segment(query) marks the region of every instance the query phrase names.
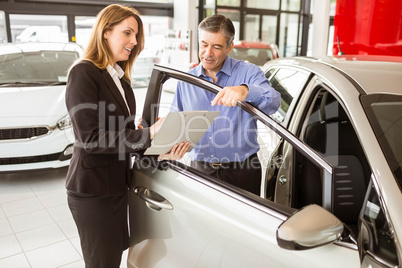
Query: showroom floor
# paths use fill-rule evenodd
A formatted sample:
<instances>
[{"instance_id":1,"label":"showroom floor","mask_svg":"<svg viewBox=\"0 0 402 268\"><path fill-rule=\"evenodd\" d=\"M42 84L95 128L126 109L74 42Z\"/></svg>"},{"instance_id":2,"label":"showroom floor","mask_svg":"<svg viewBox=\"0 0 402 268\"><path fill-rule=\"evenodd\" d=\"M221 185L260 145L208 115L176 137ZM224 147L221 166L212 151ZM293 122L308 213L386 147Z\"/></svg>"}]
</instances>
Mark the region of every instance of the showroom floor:
<instances>
[{"instance_id":1,"label":"showroom floor","mask_svg":"<svg viewBox=\"0 0 402 268\"><path fill-rule=\"evenodd\" d=\"M0 174L0 267L9 268L54 268L58 267L69 268L84 268L78 233L67 204L65 187L64 187L66 168L52 171L39 171L26 173ZM121 267L125 267L126 254L124 254Z\"/></svg>"}]
</instances>

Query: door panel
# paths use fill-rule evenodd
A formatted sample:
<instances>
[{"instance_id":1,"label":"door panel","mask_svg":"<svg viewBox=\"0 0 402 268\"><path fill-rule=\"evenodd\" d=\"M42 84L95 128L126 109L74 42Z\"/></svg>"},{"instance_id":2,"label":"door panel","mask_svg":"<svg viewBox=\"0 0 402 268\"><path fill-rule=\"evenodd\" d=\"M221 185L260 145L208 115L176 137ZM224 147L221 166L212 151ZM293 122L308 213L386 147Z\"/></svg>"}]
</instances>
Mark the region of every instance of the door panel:
<instances>
[{"instance_id":1,"label":"door panel","mask_svg":"<svg viewBox=\"0 0 402 268\"><path fill-rule=\"evenodd\" d=\"M224 184L218 185L209 180L196 176L188 176L170 168L162 170L147 167L135 169L133 187L141 186L158 194L172 204L173 210L165 209L158 211L151 209L146 205L145 201L132 191L130 201L131 248L129 254L128 267L229 267L268 267L302 267L301 263L306 263L305 267L320 267L324 262L326 267L358 267L358 252L331 244L315 249L297 252L283 249L276 245L276 230L283 221L288 213L278 213L278 208L272 209L263 203L275 205L268 201L254 202L252 197L246 194L243 196L235 191L230 191ZM333 256L344 256L341 259Z\"/></svg>"}]
</instances>

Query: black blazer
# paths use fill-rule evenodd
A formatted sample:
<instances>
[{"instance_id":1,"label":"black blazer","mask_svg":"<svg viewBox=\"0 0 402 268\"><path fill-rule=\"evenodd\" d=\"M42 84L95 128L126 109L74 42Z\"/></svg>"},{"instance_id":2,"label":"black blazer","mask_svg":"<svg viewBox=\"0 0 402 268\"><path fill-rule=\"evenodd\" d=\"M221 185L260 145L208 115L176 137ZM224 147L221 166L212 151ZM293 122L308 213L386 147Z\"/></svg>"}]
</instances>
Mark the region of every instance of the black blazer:
<instances>
[{"instance_id":1,"label":"black blazer","mask_svg":"<svg viewBox=\"0 0 402 268\"><path fill-rule=\"evenodd\" d=\"M135 130L134 117L136 112L135 99L131 86L125 81L121 79L131 116L122 96L109 73L106 69L100 70L92 63L88 61L81 61L71 69L68 78L66 90L66 103L72 122L75 138L73 154L66 178L66 189L78 193L85 193L97 195L114 195L126 193L129 186L132 174L130 164L130 153L140 151L150 146L149 128Z\"/></svg>"}]
</instances>

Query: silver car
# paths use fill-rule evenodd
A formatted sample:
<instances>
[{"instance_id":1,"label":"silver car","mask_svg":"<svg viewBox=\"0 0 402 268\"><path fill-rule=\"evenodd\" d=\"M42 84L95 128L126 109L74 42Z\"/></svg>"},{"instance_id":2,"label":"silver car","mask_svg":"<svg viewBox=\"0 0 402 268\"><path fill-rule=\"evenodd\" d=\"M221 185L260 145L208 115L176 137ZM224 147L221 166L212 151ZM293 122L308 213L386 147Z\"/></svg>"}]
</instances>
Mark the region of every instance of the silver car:
<instances>
[{"instance_id":1,"label":"silver car","mask_svg":"<svg viewBox=\"0 0 402 268\"><path fill-rule=\"evenodd\" d=\"M67 78L67 70L72 63L78 59L82 50L80 46L74 43L8 43L0 45L0 172L53 168L63 167L69 165L71 156L74 137L71 124L65 104L65 90Z\"/></svg>"},{"instance_id":2,"label":"silver car","mask_svg":"<svg viewBox=\"0 0 402 268\"><path fill-rule=\"evenodd\" d=\"M223 182L216 180L189 167L187 160L159 162L148 156L136 157L130 204L131 245L128 257L128 267L262 267L402 267L402 192L402 63L383 58L359 59L355 57L317 59L298 57L270 61L265 67L265 72L274 88L281 92L282 102L279 111L272 116L268 116L248 103L238 102L239 107L257 118L260 145L259 158L264 167L260 197ZM222 88L208 82L181 72L160 66L155 66L148 91L143 117L145 122L151 123L168 112L172 93L164 90L163 84L166 80L175 79L195 84L204 90L216 93Z\"/></svg>"}]
</instances>

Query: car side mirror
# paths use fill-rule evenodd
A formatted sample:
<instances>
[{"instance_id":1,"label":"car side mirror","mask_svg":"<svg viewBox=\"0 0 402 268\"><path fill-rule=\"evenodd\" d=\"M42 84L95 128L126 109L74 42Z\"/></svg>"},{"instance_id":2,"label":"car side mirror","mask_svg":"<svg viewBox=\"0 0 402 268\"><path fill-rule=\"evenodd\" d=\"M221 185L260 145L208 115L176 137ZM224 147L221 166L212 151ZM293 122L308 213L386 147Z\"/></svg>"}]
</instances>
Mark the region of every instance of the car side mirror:
<instances>
[{"instance_id":1,"label":"car side mirror","mask_svg":"<svg viewBox=\"0 0 402 268\"><path fill-rule=\"evenodd\" d=\"M344 229L343 223L335 216L320 206L313 204L305 207L295 213L280 225L277 231L277 241L279 246L285 249L296 250L302 250L316 247L334 242L340 238Z\"/></svg>"}]
</instances>

